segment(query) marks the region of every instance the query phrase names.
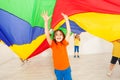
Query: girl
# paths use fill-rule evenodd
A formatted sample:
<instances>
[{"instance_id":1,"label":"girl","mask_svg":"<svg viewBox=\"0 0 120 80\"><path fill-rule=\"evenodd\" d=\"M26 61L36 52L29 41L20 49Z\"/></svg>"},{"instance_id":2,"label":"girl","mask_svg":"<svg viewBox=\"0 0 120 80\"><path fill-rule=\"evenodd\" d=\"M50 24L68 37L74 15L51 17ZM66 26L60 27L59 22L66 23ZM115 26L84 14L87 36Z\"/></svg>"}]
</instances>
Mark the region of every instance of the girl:
<instances>
[{"instance_id":1,"label":"girl","mask_svg":"<svg viewBox=\"0 0 120 80\"><path fill-rule=\"evenodd\" d=\"M49 17L45 11L42 15L43 18L45 23L45 34L48 42L52 50L52 54L54 66L55 70L54 70L57 80L72 80L71 75L71 70L69 61L67 53L67 49L66 48L68 44L68 42L70 35L71 31L69 22L68 17L68 16L62 13L61 15L63 16L66 22L67 31L66 38L64 34L61 30L58 30L54 31L54 38L55 39L51 40L48 28L48 22L50 18L50 15Z\"/></svg>"}]
</instances>

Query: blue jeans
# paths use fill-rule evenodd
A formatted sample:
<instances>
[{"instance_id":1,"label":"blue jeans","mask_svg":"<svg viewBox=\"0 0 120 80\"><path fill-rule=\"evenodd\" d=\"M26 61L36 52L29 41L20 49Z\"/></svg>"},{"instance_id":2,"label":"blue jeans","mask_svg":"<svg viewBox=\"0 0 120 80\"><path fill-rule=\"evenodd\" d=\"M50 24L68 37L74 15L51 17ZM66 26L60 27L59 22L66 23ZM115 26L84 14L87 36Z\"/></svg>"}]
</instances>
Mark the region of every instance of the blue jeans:
<instances>
[{"instance_id":1,"label":"blue jeans","mask_svg":"<svg viewBox=\"0 0 120 80\"><path fill-rule=\"evenodd\" d=\"M74 46L74 52L79 52L79 46Z\"/></svg>"},{"instance_id":2,"label":"blue jeans","mask_svg":"<svg viewBox=\"0 0 120 80\"><path fill-rule=\"evenodd\" d=\"M55 68L55 73L57 80L72 80L71 73L71 68L70 67L64 70L56 70Z\"/></svg>"}]
</instances>

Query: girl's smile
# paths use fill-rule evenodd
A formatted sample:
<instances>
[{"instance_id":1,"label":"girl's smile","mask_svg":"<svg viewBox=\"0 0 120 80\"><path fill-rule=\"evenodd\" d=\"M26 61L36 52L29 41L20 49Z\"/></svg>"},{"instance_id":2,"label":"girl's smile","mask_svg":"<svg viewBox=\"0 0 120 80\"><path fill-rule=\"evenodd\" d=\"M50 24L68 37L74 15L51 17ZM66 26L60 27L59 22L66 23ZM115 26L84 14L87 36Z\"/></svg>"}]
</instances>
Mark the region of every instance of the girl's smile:
<instances>
[{"instance_id":1,"label":"girl's smile","mask_svg":"<svg viewBox=\"0 0 120 80\"><path fill-rule=\"evenodd\" d=\"M55 34L55 39L57 42L61 42L63 39L63 35L61 31L57 31Z\"/></svg>"}]
</instances>

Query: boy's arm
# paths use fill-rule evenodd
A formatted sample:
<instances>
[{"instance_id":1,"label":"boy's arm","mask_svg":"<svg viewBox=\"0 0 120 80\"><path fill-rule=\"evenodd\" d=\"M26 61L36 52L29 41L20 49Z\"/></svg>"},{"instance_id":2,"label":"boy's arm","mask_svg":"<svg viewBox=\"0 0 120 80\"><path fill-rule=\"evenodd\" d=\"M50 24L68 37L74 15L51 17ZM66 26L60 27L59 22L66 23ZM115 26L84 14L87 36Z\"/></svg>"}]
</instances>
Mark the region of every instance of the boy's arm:
<instances>
[{"instance_id":1,"label":"boy's arm","mask_svg":"<svg viewBox=\"0 0 120 80\"><path fill-rule=\"evenodd\" d=\"M49 44L50 46L52 42L52 41L50 37L50 34L48 28L48 22L50 18L50 16L48 16L47 12L45 12L40 16L42 16L44 20L45 32L46 37Z\"/></svg>"},{"instance_id":2,"label":"boy's arm","mask_svg":"<svg viewBox=\"0 0 120 80\"><path fill-rule=\"evenodd\" d=\"M63 16L66 22L67 33L65 38L67 42L69 40L71 31L70 24L68 18L68 16L63 13L61 15Z\"/></svg>"},{"instance_id":3,"label":"boy's arm","mask_svg":"<svg viewBox=\"0 0 120 80\"><path fill-rule=\"evenodd\" d=\"M76 33L73 34L75 38L76 34Z\"/></svg>"}]
</instances>

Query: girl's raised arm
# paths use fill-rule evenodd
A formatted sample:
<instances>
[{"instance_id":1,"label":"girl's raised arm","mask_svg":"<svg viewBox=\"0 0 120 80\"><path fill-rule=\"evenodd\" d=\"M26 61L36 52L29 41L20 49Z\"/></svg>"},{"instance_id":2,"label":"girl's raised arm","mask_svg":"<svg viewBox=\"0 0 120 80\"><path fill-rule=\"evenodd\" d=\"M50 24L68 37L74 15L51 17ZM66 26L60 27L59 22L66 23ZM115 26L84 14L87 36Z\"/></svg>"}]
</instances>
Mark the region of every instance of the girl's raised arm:
<instances>
[{"instance_id":1,"label":"girl's raised arm","mask_svg":"<svg viewBox=\"0 0 120 80\"><path fill-rule=\"evenodd\" d=\"M65 38L67 42L69 40L71 32L70 24L68 18L68 16L66 14L62 13L61 14L64 18L66 22L67 33Z\"/></svg>"},{"instance_id":2,"label":"girl's raised arm","mask_svg":"<svg viewBox=\"0 0 120 80\"><path fill-rule=\"evenodd\" d=\"M43 17L44 21L45 33L47 40L50 46L51 45L52 41L50 37L50 35L48 27L48 22L50 18L50 15L49 17L47 12L44 12L40 15Z\"/></svg>"}]
</instances>

